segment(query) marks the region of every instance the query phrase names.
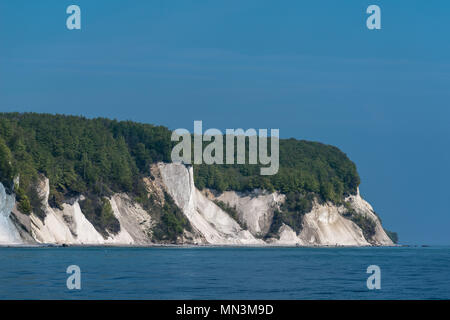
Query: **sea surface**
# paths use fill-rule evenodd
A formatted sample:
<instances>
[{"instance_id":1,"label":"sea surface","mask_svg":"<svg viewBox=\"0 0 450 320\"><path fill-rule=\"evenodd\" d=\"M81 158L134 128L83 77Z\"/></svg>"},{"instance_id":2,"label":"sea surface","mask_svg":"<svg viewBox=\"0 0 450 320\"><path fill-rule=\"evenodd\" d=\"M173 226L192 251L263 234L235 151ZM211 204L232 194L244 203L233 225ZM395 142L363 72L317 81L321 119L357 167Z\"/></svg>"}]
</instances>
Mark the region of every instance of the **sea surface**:
<instances>
[{"instance_id":1,"label":"sea surface","mask_svg":"<svg viewBox=\"0 0 450 320\"><path fill-rule=\"evenodd\" d=\"M343 248L227 248L211 247L189 248L178 247L132 248L94 247L40 247L36 248L0 248L0 299L450 299L450 247ZM70 275L65 272L69 265L78 265L81 270L81 290L69 290L65 283ZM369 276L366 269L371 265L378 265L381 271L381 289L369 290L366 283Z\"/></svg>"}]
</instances>

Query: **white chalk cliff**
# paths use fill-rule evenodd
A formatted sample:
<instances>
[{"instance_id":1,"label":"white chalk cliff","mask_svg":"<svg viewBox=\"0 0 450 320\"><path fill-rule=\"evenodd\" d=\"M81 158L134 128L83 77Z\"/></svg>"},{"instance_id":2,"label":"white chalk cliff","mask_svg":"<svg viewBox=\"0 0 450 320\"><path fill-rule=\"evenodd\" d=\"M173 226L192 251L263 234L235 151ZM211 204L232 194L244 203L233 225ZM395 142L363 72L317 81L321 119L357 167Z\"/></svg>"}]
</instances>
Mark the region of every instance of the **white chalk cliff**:
<instances>
[{"instance_id":1,"label":"white chalk cliff","mask_svg":"<svg viewBox=\"0 0 450 320\"><path fill-rule=\"evenodd\" d=\"M149 193L162 199L163 192L167 192L186 217L192 227L190 231L186 230L178 242L186 244L241 245L333 246L337 245L354 246L379 245L392 245L392 242L383 229L379 220L369 203L362 199L360 194L349 196L346 200L356 212L372 220L375 224L375 234L369 239L365 239L361 228L343 215L346 209L342 206L336 206L330 203L321 204L315 202L311 211L304 216L302 230L298 235L291 227L284 224L279 228L277 236L266 237L272 224L275 209L279 209L286 197L282 194L256 190L250 193L238 193L231 190L218 195L212 190L198 190L194 184L193 168L180 164L172 164L160 163L151 167L153 179L145 179ZM152 238L152 229L154 222L151 215L126 194L115 194L109 198L112 210L120 225L120 231L116 234L102 235L85 216L79 204L83 196L73 199L68 203L64 203L62 209L53 208L48 204L49 190L49 180L43 177L38 188L42 202L44 217L32 213L28 215L21 213L17 208L14 194L9 195L0 182L0 245L35 244L106 245L150 245L158 242ZM214 202L218 200L236 209L238 217L232 217Z\"/></svg>"},{"instance_id":2,"label":"white chalk cliff","mask_svg":"<svg viewBox=\"0 0 450 320\"><path fill-rule=\"evenodd\" d=\"M11 212L15 204L15 200L13 195L8 195L3 185L0 182L0 244L18 244L22 243L19 233L15 227L12 220L10 218Z\"/></svg>"}]
</instances>

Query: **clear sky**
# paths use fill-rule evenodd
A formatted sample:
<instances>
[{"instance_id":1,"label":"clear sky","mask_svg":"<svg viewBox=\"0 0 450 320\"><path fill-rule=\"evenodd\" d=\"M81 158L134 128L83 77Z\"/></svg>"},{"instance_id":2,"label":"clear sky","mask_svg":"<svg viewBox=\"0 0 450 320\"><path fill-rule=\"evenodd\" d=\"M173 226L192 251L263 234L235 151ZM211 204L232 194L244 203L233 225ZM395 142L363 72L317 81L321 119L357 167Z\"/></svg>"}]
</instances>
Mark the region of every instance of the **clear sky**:
<instances>
[{"instance_id":1,"label":"clear sky","mask_svg":"<svg viewBox=\"0 0 450 320\"><path fill-rule=\"evenodd\" d=\"M356 163L361 177L361 192L380 215L386 228L398 232L402 243L450 244L449 186L450 139L450 1L357 1L312 0L308 1L216 0L212 1L162 0L146 1L104 0L48 0L44 1L0 0L0 111L31 111L126 119L193 130L193 120L203 120L203 128L279 128L281 137L314 140L338 146ZM70 31L66 28L66 8L72 4L81 6L82 29ZM381 6L381 30L367 30L365 10L371 3Z\"/></svg>"}]
</instances>

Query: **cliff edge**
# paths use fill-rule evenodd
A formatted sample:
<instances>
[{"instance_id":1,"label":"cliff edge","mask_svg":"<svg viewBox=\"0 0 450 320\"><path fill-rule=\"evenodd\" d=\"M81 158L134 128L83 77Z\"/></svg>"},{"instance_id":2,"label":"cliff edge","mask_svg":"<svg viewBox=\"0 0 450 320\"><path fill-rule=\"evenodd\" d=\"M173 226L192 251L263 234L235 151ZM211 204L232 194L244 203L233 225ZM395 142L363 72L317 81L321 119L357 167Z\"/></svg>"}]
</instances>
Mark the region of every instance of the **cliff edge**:
<instances>
[{"instance_id":1,"label":"cliff edge","mask_svg":"<svg viewBox=\"0 0 450 320\"><path fill-rule=\"evenodd\" d=\"M275 216L282 206L286 197L282 193L257 190L250 192L227 191L220 193L212 189L199 190L195 187L193 168L182 164L159 163L152 166L151 172L153 179L147 178L148 198L153 197L164 203L164 193L168 194L188 221L190 227L184 230L174 243L181 244L281 246L349 246L393 245L392 241L385 232L371 205L361 198L359 192L346 198L345 205L337 205L327 202L321 203L315 199L311 210L304 215L301 231L296 233L290 225L282 223L275 232L270 233ZM23 244L115 245L149 245L168 242L154 238L153 229L156 224L151 211L145 209L126 194L116 193L108 198L114 217L119 221L120 228L119 232L103 234L93 223L87 219L79 204L86 196L80 195L63 204L61 208L52 208L49 204L49 179L42 175L36 187L42 203L42 214L38 215L34 212L23 214L17 208L14 194L8 195L3 185L0 183L0 245ZM367 234L354 215L371 222L372 232Z\"/></svg>"}]
</instances>

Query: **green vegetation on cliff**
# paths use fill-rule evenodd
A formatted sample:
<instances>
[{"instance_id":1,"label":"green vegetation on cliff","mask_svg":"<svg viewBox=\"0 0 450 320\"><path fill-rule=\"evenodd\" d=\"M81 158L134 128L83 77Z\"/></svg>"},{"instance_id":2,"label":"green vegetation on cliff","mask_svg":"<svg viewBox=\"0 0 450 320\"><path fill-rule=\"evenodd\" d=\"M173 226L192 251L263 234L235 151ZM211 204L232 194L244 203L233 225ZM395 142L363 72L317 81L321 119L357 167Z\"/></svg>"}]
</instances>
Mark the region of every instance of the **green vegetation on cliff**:
<instances>
[{"instance_id":1,"label":"green vegetation on cliff","mask_svg":"<svg viewBox=\"0 0 450 320\"><path fill-rule=\"evenodd\" d=\"M173 199L165 192L164 195L164 204L160 206L158 211L160 216L159 223L154 227L153 232L154 238L161 241L172 242L177 242L178 236L182 235L184 230L191 231L191 227L188 220L184 215L180 208L176 205Z\"/></svg>"},{"instance_id":2,"label":"green vegetation on cliff","mask_svg":"<svg viewBox=\"0 0 450 320\"><path fill-rule=\"evenodd\" d=\"M266 238L272 237L276 237L279 229L283 223L289 226L298 234L302 230L302 226L303 216L307 213L312 210L312 206L314 198L314 194L310 192L306 193L303 191L291 191L286 194L286 200L281 206L280 210L275 210L272 224Z\"/></svg>"},{"instance_id":3,"label":"green vegetation on cliff","mask_svg":"<svg viewBox=\"0 0 450 320\"><path fill-rule=\"evenodd\" d=\"M0 180L10 192L13 188L13 178L19 175L19 184L15 188L19 209L24 213L36 212L41 218L39 201L31 201L36 198L33 187L41 173L50 179L49 204L54 207L62 208L62 204L69 199L80 194L86 195L87 199L80 202L83 211L99 232L106 236L108 232L116 233L120 228L118 221L105 206L102 199L116 192L125 192L143 200L146 196L146 190L140 177L148 174L149 164L160 161L169 161L172 144L170 140L171 133L167 128L128 122L121 122L105 119L87 119L82 117L28 113L24 114L10 113L0 115Z\"/></svg>"},{"instance_id":4,"label":"green vegetation on cliff","mask_svg":"<svg viewBox=\"0 0 450 320\"><path fill-rule=\"evenodd\" d=\"M384 230L388 236L392 241L393 243L398 244L399 238L398 239L398 234L395 232L394 232L384 229Z\"/></svg>"},{"instance_id":5,"label":"green vegetation on cliff","mask_svg":"<svg viewBox=\"0 0 450 320\"><path fill-rule=\"evenodd\" d=\"M345 195L355 194L360 181L355 164L349 160L347 156L336 147L322 144L322 143L291 139L280 139L280 168L277 174L270 176L260 176L260 165L219 165L213 166L204 164L195 166L194 169L196 186L201 190L205 187L221 191L229 190L248 191L258 188L269 190L277 190L286 194L290 192L312 193L317 195L323 200L340 203Z\"/></svg>"},{"instance_id":6,"label":"green vegetation on cliff","mask_svg":"<svg viewBox=\"0 0 450 320\"><path fill-rule=\"evenodd\" d=\"M1 132L0 135L0 182L6 182L5 188L6 187L8 192L12 191L11 190L10 187L14 177L13 175L14 173L13 165L12 164L13 158L10 150L2 137Z\"/></svg>"},{"instance_id":7,"label":"green vegetation on cliff","mask_svg":"<svg viewBox=\"0 0 450 320\"><path fill-rule=\"evenodd\" d=\"M109 233L113 234L117 234L120 230L120 226L119 221L115 218L110 202L105 198L101 198L93 196L89 196L79 202L81 210L85 215L88 220L91 221L98 231L106 238L108 237Z\"/></svg>"},{"instance_id":8,"label":"green vegetation on cliff","mask_svg":"<svg viewBox=\"0 0 450 320\"><path fill-rule=\"evenodd\" d=\"M370 240L372 239L376 232L376 226L375 222L371 219L362 214L357 212L352 208L348 202L345 202L344 205L346 209L346 211L343 215L343 216L352 221L358 226L360 227L363 233L365 239Z\"/></svg>"},{"instance_id":9,"label":"green vegetation on cliff","mask_svg":"<svg viewBox=\"0 0 450 320\"><path fill-rule=\"evenodd\" d=\"M236 207L232 207L228 204L222 201L218 200L214 200L214 203L220 208L224 211L238 223L241 227L244 230L248 228L246 224L242 220L239 216Z\"/></svg>"},{"instance_id":10,"label":"green vegetation on cliff","mask_svg":"<svg viewBox=\"0 0 450 320\"><path fill-rule=\"evenodd\" d=\"M117 221L99 200L116 192L125 192L137 199L146 199L146 190L141 178L149 175L149 165L160 161L169 162L173 143L170 139L171 131L164 127L125 121L119 121L100 118L95 119L73 116L26 113L0 113L0 180L11 192L13 188L13 177L20 176L20 182L15 191L20 208L26 213L39 209L31 188L40 173L50 179L50 191L49 204L59 208L67 199L82 194L89 196L83 203L88 219L104 231L117 232ZM278 220L292 226L296 231L300 231L302 215L310 208L312 196L316 196L319 200L341 203L346 195L355 193L360 181L355 165L338 148L320 143L287 139L280 139L280 168L278 174L271 176L260 176L259 165L194 165L195 184L199 189L210 188L220 191L228 190L245 191L257 188L279 191L287 195L287 202L280 210ZM166 207L168 214L158 228L163 231L168 226L173 231L169 237L173 238L180 234L180 226L186 225L172 209Z\"/></svg>"}]
</instances>

